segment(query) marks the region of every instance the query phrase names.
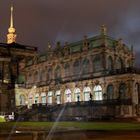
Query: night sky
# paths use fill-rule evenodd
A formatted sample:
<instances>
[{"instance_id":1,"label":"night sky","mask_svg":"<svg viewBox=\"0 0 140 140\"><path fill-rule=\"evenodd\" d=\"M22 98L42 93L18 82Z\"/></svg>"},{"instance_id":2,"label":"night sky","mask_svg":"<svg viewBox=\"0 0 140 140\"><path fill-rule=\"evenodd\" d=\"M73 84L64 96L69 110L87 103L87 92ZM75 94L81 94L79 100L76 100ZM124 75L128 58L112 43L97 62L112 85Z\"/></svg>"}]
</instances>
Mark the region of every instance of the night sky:
<instances>
[{"instance_id":1,"label":"night sky","mask_svg":"<svg viewBox=\"0 0 140 140\"><path fill-rule=\"evenodd\" d=\"M129 46L133 45L136 51L137 58L137 65L140 66L140 50L140 0L13 0L14 6L14 26L16 27L17 39L17 43L25 44L38 47L41 53L46 48L48 40L53 43L53 44L58 41L65 42L72 42L77 41L83 39L83 36L86 35L90 37L99 34L99 30L101 25L106 24L108 31L108 35L109 35L116 39L122 38L127 45ZM0 0L0 42L6 42L6 38L7 30L9 26L10 12L10 8L11 0Z\"/></svg>"}]
</instances>

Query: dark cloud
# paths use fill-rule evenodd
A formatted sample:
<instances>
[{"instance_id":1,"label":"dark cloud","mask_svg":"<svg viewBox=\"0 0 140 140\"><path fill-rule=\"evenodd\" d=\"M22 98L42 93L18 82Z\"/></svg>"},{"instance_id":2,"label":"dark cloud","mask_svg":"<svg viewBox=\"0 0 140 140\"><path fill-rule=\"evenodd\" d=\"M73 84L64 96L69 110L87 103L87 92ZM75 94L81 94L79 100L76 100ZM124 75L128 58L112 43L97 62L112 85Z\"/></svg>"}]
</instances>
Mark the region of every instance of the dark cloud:
<instances>
[{"instance_id":1,"label":"dark cloud","mask_svg":"<svg viewBox=\"0 0 140 140\"><path fill-rule=\"evenodd\" d=\"M140 43L139 37L140 35L140 15L139 17L140 10L139 6L140 2L139 0L27 0L29 1L21 0L13 0L14 5L15 9L14 13L15 25L17 32L18 36L17 41L20 43L32 45L38 47L40 51L44 50L47 44L47 41L55 42L59 40L63 42L67 41L70 42L77 41L83 38L84 35L92 36L99 33L99 27L104 23L108 28L108 34L112 36L117 39L121 37L128 46L134 45L138 56L140 49L139 45ZM0 0L0 41L5 43L6 39L7 29L9 26L10 6L11 0ZM137 61L137 65L139 65L140 61Z\"/></svg>"}]
</instances>

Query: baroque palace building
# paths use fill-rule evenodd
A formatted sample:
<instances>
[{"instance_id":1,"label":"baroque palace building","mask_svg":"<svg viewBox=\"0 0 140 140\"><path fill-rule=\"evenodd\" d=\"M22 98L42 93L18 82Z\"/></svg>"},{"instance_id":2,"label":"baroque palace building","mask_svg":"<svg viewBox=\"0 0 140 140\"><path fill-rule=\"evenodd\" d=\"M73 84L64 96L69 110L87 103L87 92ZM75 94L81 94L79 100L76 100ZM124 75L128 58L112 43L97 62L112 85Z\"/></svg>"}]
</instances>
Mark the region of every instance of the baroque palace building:
<instances>
[{"instance_id":1,"label":"baroque palace building","mask_svg":"<svg viewBox=\"0 0 140 140\"><path fill-rule=\"evenodd\" d=\"M130 48L122 42L122 39L116 40L111 37L107 35L106 27L102 25L101 29L100 34L92 38L88 38L85 36L83 40L70 44L66 43L62 47L59 41L54 48L48 43L46 53L36 56L27 62L24 70L26 79L23 88L21 85L17 85L16 90L16 106L23 106L27 105L30 110L33 110L38 107L40 108L46 106L46 110L40 114L42 114L51 108L55 108L55 111L50 111L51 117L55 119L65 105L69 106L63 114L64 120L67 120L67 118L80 116L81 117L97 118L109 116L116 117L130 117L139 116L140 112L140 91L139 87L140 81L140 71L134 67L135 54L132 46L131 48Z\"/></svg>"},{"instance_id":2,"label":"baroque palace building","mask_svg":"<svg viewBox=\"0 0 140 140\"><path fill-rule=\"evenodd\" d=\"M40 55L37 52L37 48L16 43L16 38L15 29L13 26L13 7L11 7L11 14L10 27L8 30L7 43L1 43L0 46L0 112L13 111L24 119L33 120L54 120L61 116L61 120L80 119L96 119L109 117L111 118L140 117L140 71L134 67L135 55L134 50L123 43L122 39L116 40L107 35L107 30L105 26L101 27L99 35L89 38L85 36L83 40L72 43L65 43L65 45L61 45L58 41L55 47L48 43L45 53Z\"/></svg>"}]
</instances>

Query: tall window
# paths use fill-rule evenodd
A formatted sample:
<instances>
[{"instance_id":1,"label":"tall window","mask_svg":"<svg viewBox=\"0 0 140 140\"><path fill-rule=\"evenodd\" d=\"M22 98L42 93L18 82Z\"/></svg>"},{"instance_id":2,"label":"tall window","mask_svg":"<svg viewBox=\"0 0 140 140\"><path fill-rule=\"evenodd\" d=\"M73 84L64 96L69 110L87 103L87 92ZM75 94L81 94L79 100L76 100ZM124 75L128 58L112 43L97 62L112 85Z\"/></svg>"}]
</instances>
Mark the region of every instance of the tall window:
<instances>
[{"instance_id":1,"label":"tall window","mask_svg":"<svg viewBox=\"0 0 140 140\"><path fill-rule=\"evenodd\" d=\"M41 101L42 105L46 105L46 93L44 92L42 93L41 94Z\"/></svg>"},{"instance_id":2,"label":"tall window","mask_svg":"<svg viewBox=\"0 0 140 140\"><path fill-rule=\"evenodd\" d=\"M52 97L53 93L54 92L50 91L48 93L48 104L52 104Z\"/></svg>"},{"instance_id":3,"label":"tall window","mask_svg":"<svg viewBox=\"0 0 140 140\"><path fill-rule=\"evenodd\" d=\"M65 77L69 76L70 71L70 67L69 64L65 64L64 68L65 70Z\"/></svg>"},{"instance_id":4,"label":"tall window","mask_svg":"<svg viewBox=\"0 0 140 140\"><path fill-rule=\"evenodd\" d=\"M73 71L74 75L79 76L81 73L80 65L80 61L78 60L77 59L74 63L73 67Z\"/></svg>"},{"instance_id":5,"label":"tall window","mask_svg":"<svg viewBox=\"0 0 140 140\"><path fill-rule=\"evenodd\" d=\"M117 64L117 69L122 69L123 67L123 63L121 58L119 58L118 57L117 62L116 66Z\"/></svg>"},{"instance_id":6,"label":"tall window","mask_svg":"<svg viewBox=\"0 0 140 140\"><path fill-rule=\"evenodd\" d=\"M121 83L119 87L119 95L120 99L125 99L126 97L126 90L127 88L125 83Z\"/></svg>"},{"instance_id":7,"label":"tall window","mask_svg":"<svg viewBox=\"0 0 140 140\"><path fill-rule=\"evenodd\" d=\"M60 79L61 77L61 73L60 66L57 66L55 70L55 79Z\"/></svg>"},{"instance_id":8,"label":"tall window","mask_svg":"<svg viewBox=\"0 0 140 140\"><path fill-rule=\"evenodd\" d=\"M75 88L74 91L74 98L75 102L80 101L81 101L80 90L79 88Z\"/></svg>"},{"instance_id":9,"label":"tall window","mask_svg":"<svg viewBox=\"0 0 140 140\"><path fill-rule=\"evenodd\" d=\"M103 99L102 88L100 85L96 85L93 90L94 92L94 100L102 100Z\"/></svg>"},{"instance_id":10,"label":"tall window","mask_svg":"<svg viewBox=\"0 0 140 140\"><path fill-rule=\"evenodd\" d=\"M96 55L93 59L93 71L96 72L100 71L102 69L101 56L100 55Z\"/></svg>"},{"instance_id":11,"label":"tall window","mask_svg":"<svg viewBox=\"0 0 140 140\"><path fill-rule=\"evenodd\" d=\"M71 90L70 89L66 89L65 92L65 100L66 104L67 102L71 102Z\"/></svg>"},{"instance_id":12,"label":"tall window","mask_svg":"<svg viewBox=\"0 0 140 140\"><path fill-rule=\"evenodd\" d=\"M113 61L111 56L109 56L108 59L108 69L109 71L113 69Z\"/></svg>"},{"instance_id":13,"label":"tall window","mask_svg":"<svg viewBox=\"0 0 140 140\"><path fill-rule=\"evenodd\" d=\"M26 100L24 95L20 95L19 100L20 101L20 105L25 105L25 102Z\"/></svg>"},{"instance_id":14,"label":"tall window","mask_svg":"<svg viewBox=\"0 0 140 140\"><path fill-rule=\"evenodd\" d=\"M45 71L44 69L40 71L40 81L45 81L46 80Z\"/></svg>"},{"instance_id":15,"label":"tall window","mask_svg":"<svg viewBox=\"0 0 140 140\"><path fill-rule=\"evenodd\" d=\"M49 82L52 78L52 68L49 68L47 74L47 79Z\"/></svg>"},{"instance_id":16,"label":"tall window","mask_svg":"<svg viewBox=\"0 0 140 140\"><path fill-rule=\"evenodd\" d=\"M92 97L90 96L92 96L90 87L85 87L83 91L84 95L84 101L88 101L92 99Z\"/></svg>"},{"instance_id":17,"label":"tall window","mask_svg":"<svg viewBox=\"0 0 140 140\"><path fill-rule=\"evenodd\" d=\"M34 74L34 82L39 82L39 77L38 72L37 70Z\"/></svg>"},{"instance_id":18,"label":"tall window","mask_svg":"<svg viewBox=\"0 0 140 140\"><path fill-rule=\"evenodd\" d=\"M108 85L107 90L107 99L113 99L114 91L113 85Z\"/></svg>"},{"instance_id":19,"label":"tall window","mask_svg":"<svg viewBox=\"0 0 140 140\"><path fill-rule=\"evenodd\" d=\"M56 98L56 103L59 104L61 103L61 98L60 93L61 95L60 90L57 90L55 94Z\"/></svg>"},{"instance_id":20,"label":"tall window","mask_svg":"<svg viewBox=\"0 0 140 140\"><path fill-rule=\"evenodd\" d=\"M88 59L86 58L85 58L82 63L82 67L81 67L83 75L84 74L91 72L90 71L90 64Z\"/></svg>"},{"instance_id":21,"label":"tall window","mask_svg":"<svg viewBox=\"0 0 140 140\"><path fill-rule=\"evenodd\" d=\"M35 97L34 103L37 104L39 103L39 94L36 94Z\"/></svg>"}]
</instances>

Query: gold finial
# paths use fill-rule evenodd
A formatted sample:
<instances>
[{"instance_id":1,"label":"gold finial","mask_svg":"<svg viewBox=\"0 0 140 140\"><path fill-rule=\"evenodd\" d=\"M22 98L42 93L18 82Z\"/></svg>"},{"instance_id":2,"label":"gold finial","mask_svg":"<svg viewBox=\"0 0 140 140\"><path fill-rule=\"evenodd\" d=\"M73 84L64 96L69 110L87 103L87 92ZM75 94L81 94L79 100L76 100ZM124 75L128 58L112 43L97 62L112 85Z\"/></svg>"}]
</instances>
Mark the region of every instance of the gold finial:
<instances>
[{"instance_id":1,"label":"gold finial","mask_svg":"<svg viewBox=\"0 0 140 140\"><path fill-rule=\"evenodd\" d=\"M107 33L107 29L105 25L102 25L101 28L101 35L106 35Z\"/></svg>"},{"instance_id":2,"label":"gold finial","mask_svg":"<svg viewBox=\"0 0 140 140\"><path fill-rule=\"evenodd\" d=\"M15 42L16 42L16 36L15 31L16 31L13 24L13 11L14 9L12 5L11 7L11 12L10 23L10 27L8 28L7 41L8 44Z\"/></svg>"}]
</instances>

